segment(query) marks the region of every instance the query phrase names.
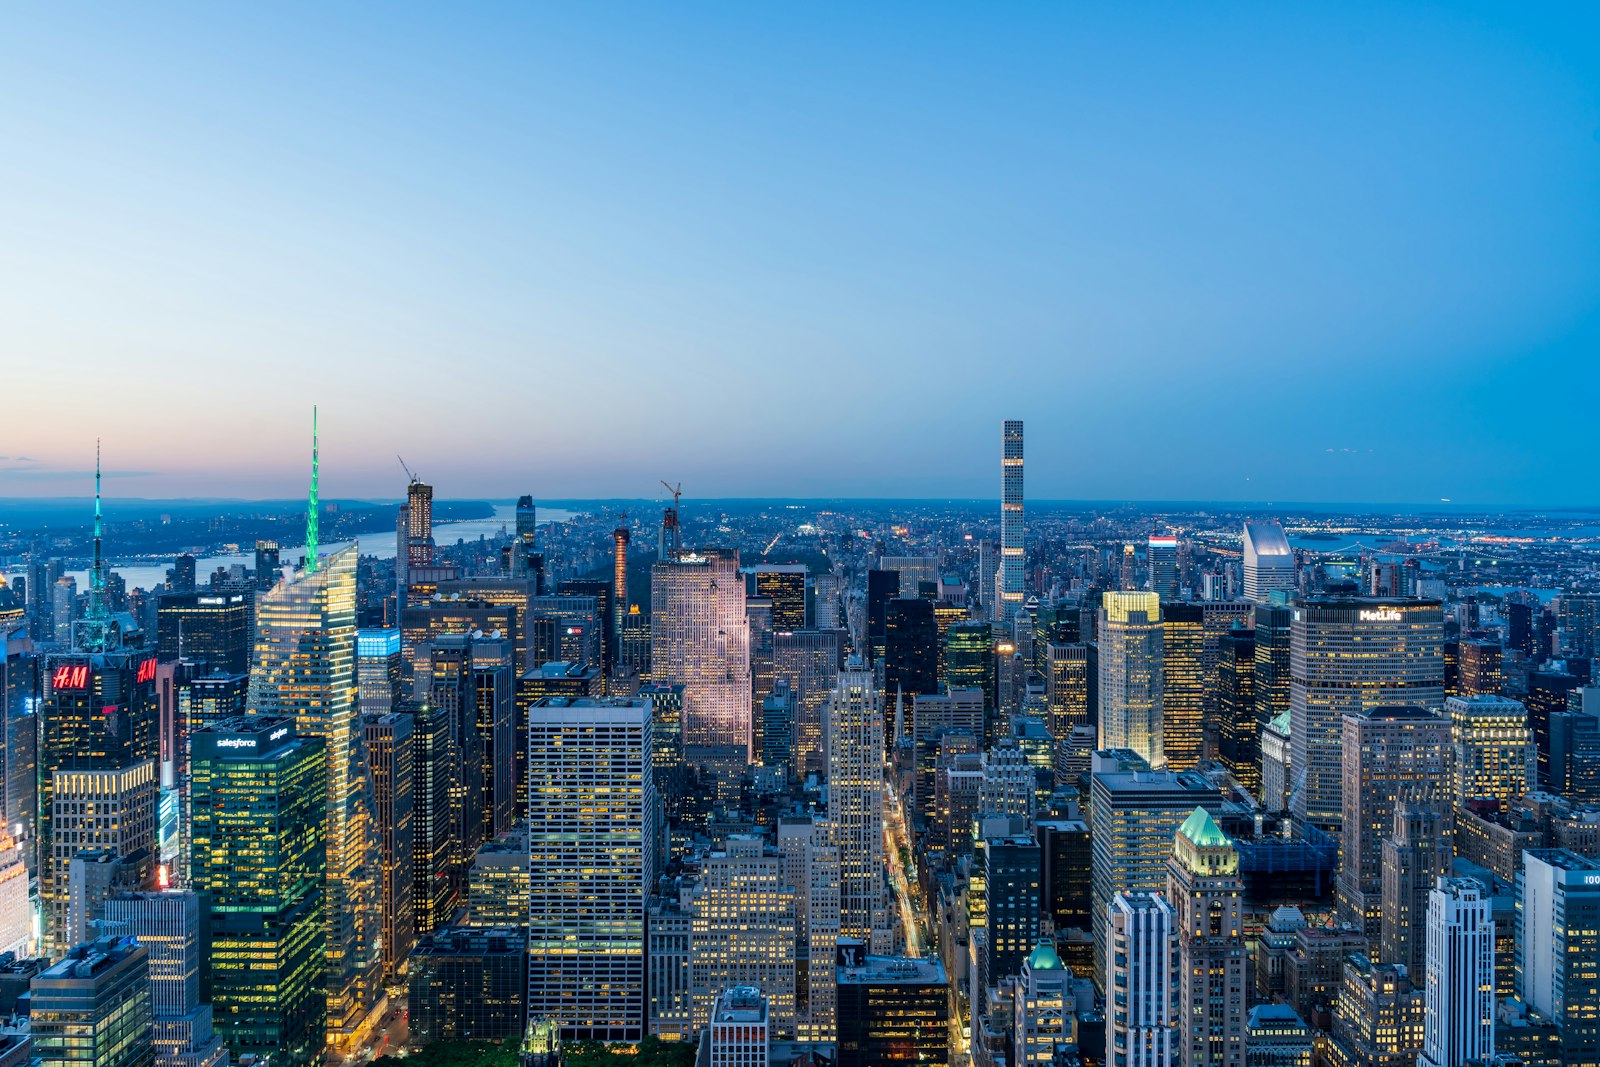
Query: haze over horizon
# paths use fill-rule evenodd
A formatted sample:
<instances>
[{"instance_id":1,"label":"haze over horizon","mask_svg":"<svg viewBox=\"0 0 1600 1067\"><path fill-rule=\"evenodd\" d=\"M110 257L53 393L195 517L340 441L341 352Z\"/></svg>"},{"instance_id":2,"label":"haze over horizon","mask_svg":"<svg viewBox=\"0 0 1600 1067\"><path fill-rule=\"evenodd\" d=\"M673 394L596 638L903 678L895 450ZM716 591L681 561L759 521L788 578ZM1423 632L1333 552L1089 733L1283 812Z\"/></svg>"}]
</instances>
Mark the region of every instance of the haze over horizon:
<instances>
[{"instance_id":1,"label":"haze over horizon","mask_svg":"<svg viewBox=\"0 0 1600 1067\"><path fill-rule=\"evenodd\" d=\"M0 132L18 165L0 169L0 331L9 416L0 437L0 497L86 496L97 434L105 443L108 497L296 499L309 473L310 405L321 405L323 498L394 499L405 487L397 452L446 498L653 499L658 478L684 482L689 499L993 498L1002 418L1027 422L1027 496L1036 500L1451 502L1507 507L1581 505L1596 498L1587 420L1600 388L1600 9L1582 5L1149 5L1108 9L909 7L553 9L349 9L49 8L14 14L0 65Z\"/></svg>"}]
</instances>

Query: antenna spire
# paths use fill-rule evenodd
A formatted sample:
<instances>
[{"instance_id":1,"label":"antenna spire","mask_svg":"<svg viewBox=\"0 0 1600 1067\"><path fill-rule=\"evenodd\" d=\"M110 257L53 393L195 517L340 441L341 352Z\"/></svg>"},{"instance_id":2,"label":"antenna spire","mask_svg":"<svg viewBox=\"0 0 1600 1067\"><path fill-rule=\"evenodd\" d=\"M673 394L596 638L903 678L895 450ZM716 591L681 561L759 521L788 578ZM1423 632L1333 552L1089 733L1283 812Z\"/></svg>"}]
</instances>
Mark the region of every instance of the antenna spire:
<instances>
[{"instance_id":1,"label":"antenna spire","mask_svg":"<svg viewBox=\"0 0 1600 1067\"><path fill-rule=\"evenodd\" d=\"M315 573L318 567L318 497L319 455L317 421L317 407L313 406L313 444L312 469L308 502L306 544L306 573Z\"/></svg>"},{"instance_id":2,"label":"antenna spire","mask_svg":"<svg viewBox=\"0 0 1600 1067\"><path fill-rule=\"evenodd\" d=\"M101 442L97 437L96 445L95 498L93 536L93 565L90 577L91 599L89 609L90 617L96 620L103 619L105 614L104 592L106 583L105 578L102 541L103 531L101 479Z\"/></svg>"}]
</instances>

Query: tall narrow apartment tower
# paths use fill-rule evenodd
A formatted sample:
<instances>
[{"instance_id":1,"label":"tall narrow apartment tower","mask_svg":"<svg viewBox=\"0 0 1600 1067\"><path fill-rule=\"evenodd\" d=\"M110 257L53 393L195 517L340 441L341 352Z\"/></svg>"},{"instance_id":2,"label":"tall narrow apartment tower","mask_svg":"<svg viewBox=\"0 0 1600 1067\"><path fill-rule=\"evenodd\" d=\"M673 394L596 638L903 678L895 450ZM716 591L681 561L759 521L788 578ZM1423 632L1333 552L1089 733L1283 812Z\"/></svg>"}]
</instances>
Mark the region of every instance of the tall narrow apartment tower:
<instances>
[{"instance_id":1,"label":"tall narrow apartment tower","mask_svg":"<svg viewBox=\"0 0 1600 1067\"><path fill-rule=\"evenodd\" d=\"M1001 563L997 580L997 618L1008 623L1023 603L1025 554L1024 539L1024 491L1023 468L1024 449L1023 424L1022 420L1005 420L1003 425L1001 528Z\"/></svg>"}]
</instances>

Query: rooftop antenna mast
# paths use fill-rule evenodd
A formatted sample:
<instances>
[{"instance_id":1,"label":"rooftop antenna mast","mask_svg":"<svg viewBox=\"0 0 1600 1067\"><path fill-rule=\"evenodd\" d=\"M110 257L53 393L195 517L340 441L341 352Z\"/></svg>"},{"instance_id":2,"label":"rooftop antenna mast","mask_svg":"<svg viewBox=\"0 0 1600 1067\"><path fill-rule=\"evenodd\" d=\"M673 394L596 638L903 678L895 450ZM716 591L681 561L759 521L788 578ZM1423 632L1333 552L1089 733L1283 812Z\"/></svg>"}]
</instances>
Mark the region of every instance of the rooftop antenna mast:
<instances>
[{"instance_id":1,"label":"rooftop antenna mast","mask_svg":"<svg viewBox=\"0 0 1600 1067\"><path fill-rule=\"evenodd\" d=\"M665 524L671 535L671 548L673 561L677 563L681 559L680 522L680 513L679 508L682 490L681 482L675 486L662 479L661 483L673 496L673 506L668 511L665 517Z\"/></svg>"},{"instance_id":2,"label":"rooftop antenna mast","mask_svg":"<svg viewBox=\"0 0 1600 1067\"><path fill-rule=\"evenodd\" d=\"M319 446L317 420L317 407L313 406L313 445L312 468L308 500L306 543L306 551L307 555L305 568L307 573L315 573L318 568L318 548L319 544L318 515Z\"/></svg>"},{"instance_id":3,"label":"rooftop antenna mast","mask_svg":"<svg viewBox=\"0 0 1600 1067\"><path fill-rule=\"evenodd\" d=\"M98 621L105 617L105 579L102 543L103 527L101 494L101 442L96 438L95 501L93 536L93 566L90 577L90 598L89 613L91 619Z\"/></svg>"}]
</instances>

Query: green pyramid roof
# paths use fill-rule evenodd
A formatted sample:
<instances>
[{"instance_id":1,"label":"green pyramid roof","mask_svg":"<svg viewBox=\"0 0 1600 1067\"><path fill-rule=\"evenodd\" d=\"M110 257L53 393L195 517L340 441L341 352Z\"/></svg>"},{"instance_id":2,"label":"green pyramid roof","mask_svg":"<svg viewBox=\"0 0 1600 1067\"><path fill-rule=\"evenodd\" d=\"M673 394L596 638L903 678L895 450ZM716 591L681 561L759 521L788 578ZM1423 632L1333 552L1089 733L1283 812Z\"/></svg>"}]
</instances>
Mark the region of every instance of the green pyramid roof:
<instances>
[{"instance_id":1,"label":"green pyramid roof","mask_svg":"<svg viewBox=\"0 0 1600 1067\"><path fill-rule=\"evenodd\" d=\"M1041 942L1026 959L1030 971L1053 970L1065 970L1064 966L1053 947L1047 942Z\"/></svg>"},{"instance_id":2,"label":"green pyramid roof","mask_svg":"<svg viewBox=\"0 0 1600 1067\"><path fill-rule=\"evenodd\" d=\"M1218 826L1208 811L1203 808L1196 808L1177 831L1197 847L1220 847L1231 846L1232 841Z\"/></svg>"},{"instance_id":3,"label":"green pyramid roof","mask_svg":"<svg viewBox=\"0 0 1600 1067\"><path fill-rule=\"evenodd\" d=\"M1290 711L1286 710L1274 718L1271 723L1272 727L1280 733L1287 734L1291 728L1290 715Z\"/></svg>"}]
</instances>

